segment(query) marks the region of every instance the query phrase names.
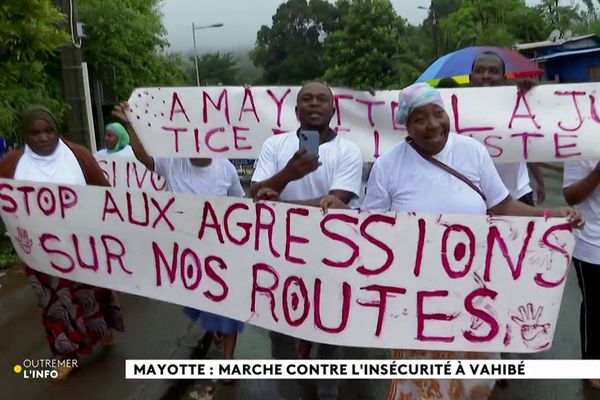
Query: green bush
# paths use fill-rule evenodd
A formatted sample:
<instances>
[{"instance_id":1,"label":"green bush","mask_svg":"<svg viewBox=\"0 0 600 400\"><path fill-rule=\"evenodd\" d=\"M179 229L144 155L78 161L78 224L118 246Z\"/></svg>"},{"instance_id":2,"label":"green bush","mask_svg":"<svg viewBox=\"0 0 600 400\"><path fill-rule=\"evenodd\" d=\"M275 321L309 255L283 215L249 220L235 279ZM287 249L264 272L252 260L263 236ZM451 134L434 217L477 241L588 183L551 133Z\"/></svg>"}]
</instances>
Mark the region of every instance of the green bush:
<instances>
[{"instance_id":1,"label":"green bush","mask_svg":"<svg viewBox=\"0 0 600 400\"><path fill-rule=\"evenodd\" d=\"M0 236L0 270L11 268L20 262L19 258L13 247L12 243L9 237L7 237L3 232Z\"/></svg>"}]
</instances>

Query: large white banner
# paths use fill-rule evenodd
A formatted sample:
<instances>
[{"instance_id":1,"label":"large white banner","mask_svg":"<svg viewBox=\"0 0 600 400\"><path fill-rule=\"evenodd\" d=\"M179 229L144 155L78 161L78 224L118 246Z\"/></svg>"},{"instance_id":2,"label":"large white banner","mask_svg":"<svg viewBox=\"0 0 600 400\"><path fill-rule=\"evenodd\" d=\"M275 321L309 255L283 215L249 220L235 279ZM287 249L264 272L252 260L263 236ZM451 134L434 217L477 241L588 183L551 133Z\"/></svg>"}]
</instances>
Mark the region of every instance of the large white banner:
<instances>
[{"instance_id":1,"label":"large white banner","mask_svg":"<svg viewBox=\"0 0 600 400\"><path fill-rule=\"evenodd\" d=\"M210 311L293 336L318 342L365 347L521 352L544 351L551 346L574 241L568 225L561 219L555 219L390 213L372 213L332 210L325 216L320 209L280 203L253 203L248 200L96 187L82 187L0 180L0 213L20 258L36 270L74 280Z\"/></svg>"},{"instance_id":2,"label":"large white banner","mask_svg":"<svg viewBox=\"0 0 600 400\"><path fill-rule=\"evenodd\" d=\"M300 126L294 110L299 87L213 87L149 88L135 89L129 101L131 108L129 117L148 152L156 156L249 158L257 158L263 142L272 135L296 129ZM470 135L483 142L496 162L527 161L562 161L570 159L600 159L600 120L596 100L600 94L598 82L581 84L543 85L537 86L525 95L519 94L516 87L441 89L453 130L461 134ZM406 135L405 130L396 124L393 117L398 106L398 91L380 91L375 94L339 88L333 88L337 113L331 121L331 127L360 146L365 160L371 161L390 149Z\"/></svg>"}]
</instances>

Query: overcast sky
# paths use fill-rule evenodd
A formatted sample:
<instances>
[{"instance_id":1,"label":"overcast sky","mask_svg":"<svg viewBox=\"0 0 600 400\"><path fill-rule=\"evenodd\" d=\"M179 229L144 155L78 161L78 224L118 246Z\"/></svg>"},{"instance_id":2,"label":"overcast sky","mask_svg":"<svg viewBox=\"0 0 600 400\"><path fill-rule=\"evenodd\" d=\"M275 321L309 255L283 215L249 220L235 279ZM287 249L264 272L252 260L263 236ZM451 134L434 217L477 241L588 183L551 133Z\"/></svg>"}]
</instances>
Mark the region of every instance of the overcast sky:
<instances>
[{"instance_id":1,"label":"overcast sky","mask_svg":"<svg viewBox=\"0 0 600 400\"><path fill-rule=\"evenodd\" d=\"M174 49L184 51L193 49L192 22L200 26L223 22L224 27L196 30L196 36L197 45L200 49L219 50L230 50L253 47L256 39L256 34L262 25L271 25L272 18L278 7L283 1L279 0L164 0L163 10L165 26L168 32L168 39ZM422 10L417 7L429 7L430 0L391 0L397 13L407 19L411 24L418 25L427 15L427 10ZM527 0L527 4L536 4L537 0ZM572 0L560 0L564 4L570 4Z\"/></svg>"}]
</instances>

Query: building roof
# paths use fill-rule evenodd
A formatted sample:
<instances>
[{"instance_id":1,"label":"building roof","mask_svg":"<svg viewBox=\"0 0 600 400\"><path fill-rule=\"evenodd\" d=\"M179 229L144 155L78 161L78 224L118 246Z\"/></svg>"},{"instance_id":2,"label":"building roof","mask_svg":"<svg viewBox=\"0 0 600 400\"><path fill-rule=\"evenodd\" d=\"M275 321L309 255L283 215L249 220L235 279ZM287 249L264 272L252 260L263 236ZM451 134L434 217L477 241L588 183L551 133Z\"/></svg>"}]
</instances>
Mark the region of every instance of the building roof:
<instances>
[{"instance_id":1,"label":"building roof","mask_svg":"<svg viewBox=\"0 0 600 400\"><path fill-rule=\"evenodd\" d=\"M589 34L587 35L573 37L566 39L561 38L554 41L547 40L545 41L536 42L519 44L515 44L514 47L517 51L548 47L559 46L569 42L577 41L589 38L596 36L596 34Z\"/></svg>"},{"instance_id":2,"label":"building roof","mask_svg":"<svg viewBox=\"0 0 600 400\"><path fill-rule=\"evenodd\" d=\"M547 55L534 58L531 59L531 61L535 61L539 62L544 61L555 58L563 57L572 55L583 54L587 53L600 52L600 47L595 48L583 49L578 50L566 51L554 53Z\"/></svg>"}]
</instances>

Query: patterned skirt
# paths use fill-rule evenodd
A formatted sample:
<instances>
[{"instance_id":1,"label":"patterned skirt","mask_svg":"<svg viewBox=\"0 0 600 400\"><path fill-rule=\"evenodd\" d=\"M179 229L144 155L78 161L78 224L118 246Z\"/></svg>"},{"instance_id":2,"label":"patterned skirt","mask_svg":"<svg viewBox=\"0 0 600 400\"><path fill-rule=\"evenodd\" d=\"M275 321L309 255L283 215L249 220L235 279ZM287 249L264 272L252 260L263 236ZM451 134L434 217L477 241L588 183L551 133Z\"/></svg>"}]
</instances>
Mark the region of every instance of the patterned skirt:
<instances>
[{"instance_id":1,"label":"patterned skirt","mask_svg":"<svg viewBox=\"0 0 600 400\"><path fill-rule=\"evenodd\" d=\"M495 380L471 379L467 380L455 379L448 380L438 379L408 379L404 380L392 380L388 392L386 400L486 400L490 398L493 388L495 384ZM499 354L492 353L436 351L404 350L393 350L392 354L392 358L397 359L416 359L423 360L430 359L437 360L460 359L489 359L500 358Z\"/></svg>"},{"instance_id":2,"label":"patterned skirt","mask_svg":"<svg viewBox=\"0 0 600 400\"><path fill-rule=\"evenodd\" d=\"M54 357L58 359L76 359L80 355L87 355L91 353L95 344L109 338L111 334L111 328L123 332L124 328L123 318L116 294L114 291L71 281L42 273L25 266L26 273L31 285L37 296L42 315L47 339Z\"/></svg>"}]
</instances>

